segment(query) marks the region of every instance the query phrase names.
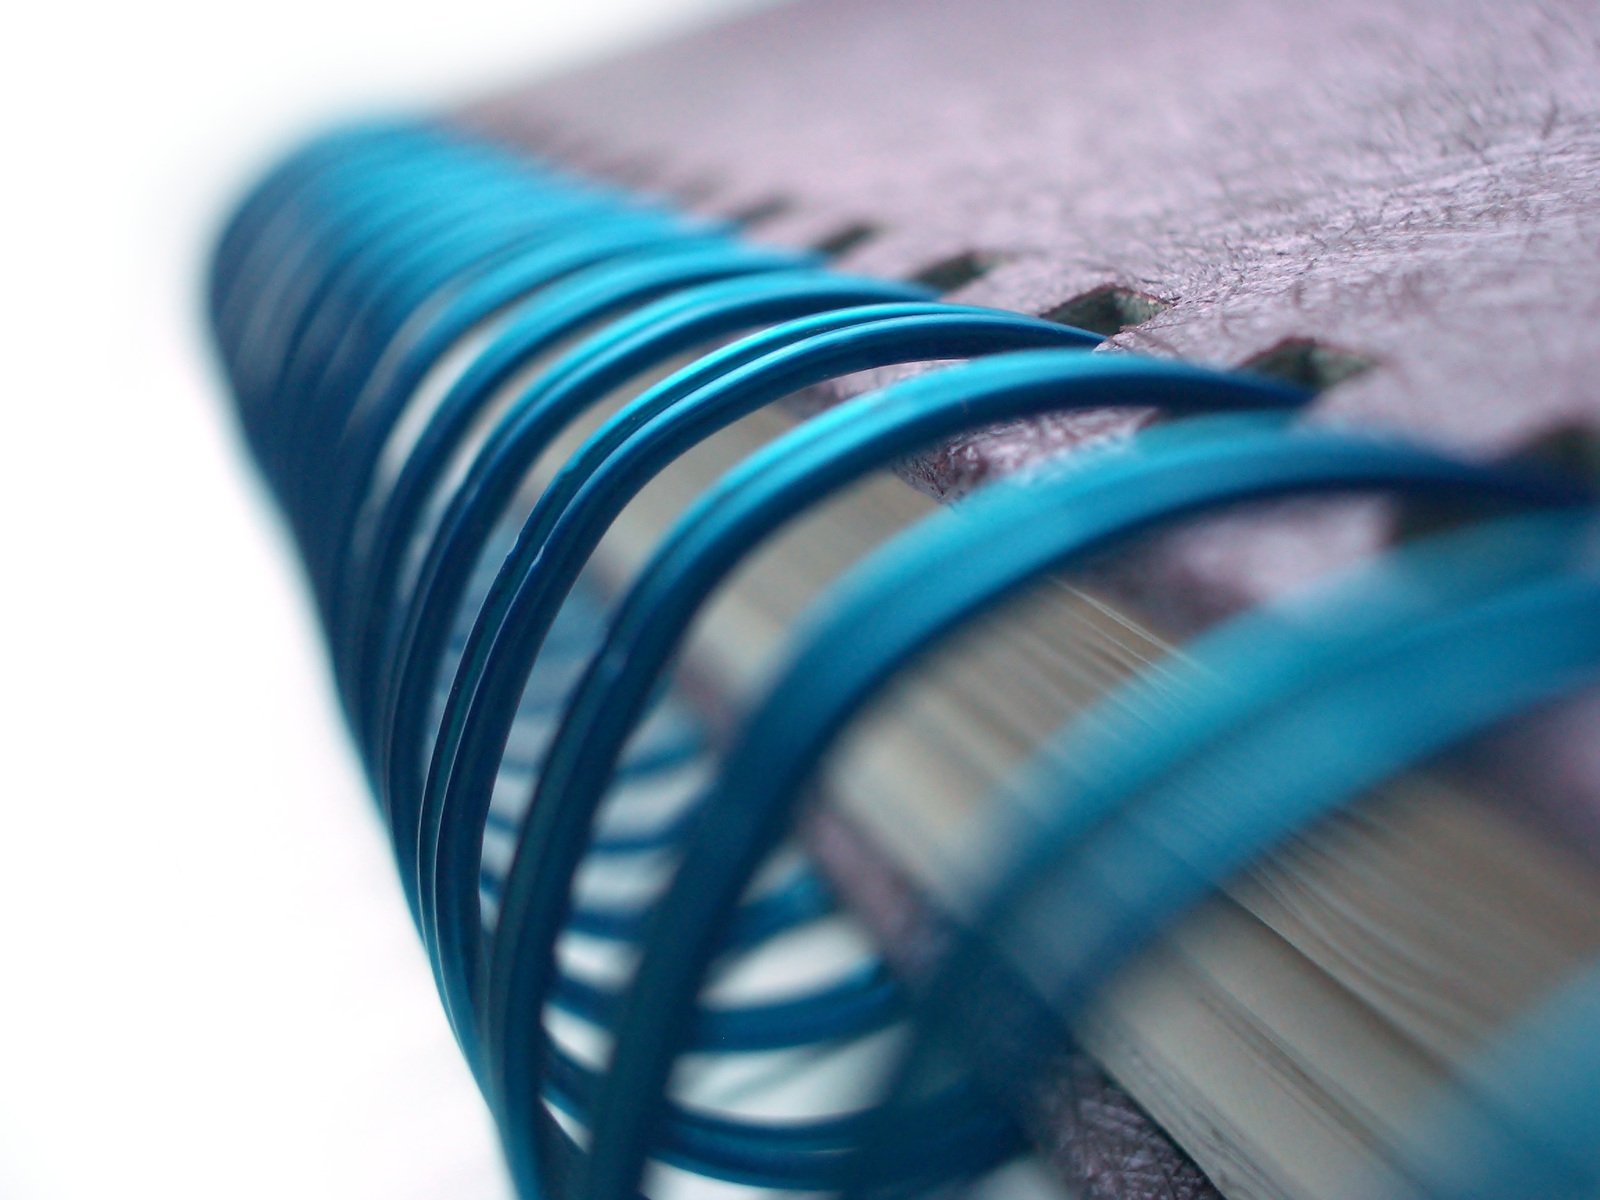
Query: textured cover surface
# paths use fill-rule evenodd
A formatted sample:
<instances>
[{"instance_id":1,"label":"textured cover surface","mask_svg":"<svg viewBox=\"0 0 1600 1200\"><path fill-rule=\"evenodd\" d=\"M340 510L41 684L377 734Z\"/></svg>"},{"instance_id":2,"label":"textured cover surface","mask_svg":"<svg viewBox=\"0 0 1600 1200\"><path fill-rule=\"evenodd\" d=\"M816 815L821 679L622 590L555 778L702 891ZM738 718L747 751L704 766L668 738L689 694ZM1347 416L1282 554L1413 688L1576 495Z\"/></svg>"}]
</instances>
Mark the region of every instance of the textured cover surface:
<instances>
[{"instance_id":1,"label":"textured cover surface","mask_svg":"<svg viewBox=\"0 0 1600 1200\"><path fill-rule=\"evenodd\" d=\"M1323 397L1319 417L1410 429L1473 453L1495 454L1600 408L1600 202L1600 8L1586 2L1504 5L1452 0L1364 0L1317 6L1238 0L1206 5L1150 0L1108 5L1027 0L811 0L771 10L588 70L485 100L461 119L599 173L674 192L708 211L727 213L778 201L788 208L757 231L776 240L817 243L858 224L875 230L842 263L876 273L908 276L971 253L994 264L957 297L1040 314L1110 284L1170 305L1116 339L1128 349L1226 364L1244 363L1293 339L1310 339L1374 364ZM1369 543L1379 526L1369 517L1330 519L1317 536L1254 541L1224 534L1169 563L1183 575L1185 606L1165 603L1173 579L1149 579L1157 612L1178 627L1259 594L1314 565L1288 562L1307 547ZM919 482L939 494L1071 444L1108 421L1042 421L966 439L926 462Z\"/></svg>"}]
</instances>

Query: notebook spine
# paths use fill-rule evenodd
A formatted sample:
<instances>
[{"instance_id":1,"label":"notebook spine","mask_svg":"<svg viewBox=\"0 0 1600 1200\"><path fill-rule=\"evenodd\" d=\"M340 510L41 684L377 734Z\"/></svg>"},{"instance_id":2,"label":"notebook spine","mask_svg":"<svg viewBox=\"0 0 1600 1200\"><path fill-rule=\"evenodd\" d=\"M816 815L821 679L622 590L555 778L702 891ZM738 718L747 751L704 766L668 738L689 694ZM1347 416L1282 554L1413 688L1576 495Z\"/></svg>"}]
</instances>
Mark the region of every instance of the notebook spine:
<instances>
[{"instance_id":1,"label":"notebook spine","mask_svg":"<svg viewBox=\"0 0 1600 1200\"><path fill-rule=\"evenodd\" d=\"M1586 489L1562 481L1297 423L1309 393L1262 377L1094 350L1098 336L1038 318L947 303L918 285L840 274L818 254L761 248L740 231L427 126L395 124L345 130L308 145L258 186L220 237L209 287L212 323L250 447L299 541L346 713L390 833L400 874L457 1038L493 1108L523 1194L634 1200L651 1162L757 1188L902 1194L984 1174L1018 1150L1017 1097L1040 1085L1019 1047L1060 1034L1123 962L1232 874L1382 778L1491 724L1591 682L1600 663ZM717 967L831 920L834 896L807 862L772 875L827 754L874 699L956 633L1046 577L1203 514L1273 497L1354 492L1428 496L1465 514L1466 532L1397 554L1339 590L1328 640L1283 636L1268 615L1247 616L1196 648L1227 690L1168 726L1155 755L1109 713L1152 712L1139 683L1067 733L1016 784L1057 821L1010 869L920 986L903 987L875 956L779 996L723 1004L707 997ZM776 682L740 713L725 747L666 684L697 616L732 573L773 536L869 474L984 424L1112 406L1160 409L1169 425L1040 478L992 483L954 516L940 513L879 550L834 586L796 633ZM951 365L838 405L767 445L705 491L616 597L595 595L590 560L622 509L694 446L765 405L856 371L948 359ZM882 1104L820 1103L798 1118L685 1102L672 1087L684 1059L854 1051L865 1062L909 1021L910 1047ZM1312 780L1287 773L1317 721L1359 725L1355 701L1380 694L1393 704L1392 735L1325 762ZM1485 1195L1533 1152L1523 1147L1469 1179L1442 1176L1424 1150L1406 1168L1422 1190ZM526 481L561 438L622 388L625 398L529 501ZM562 957L572 936L607 945L633 968L599 982ZM659 879L624 902L595 898L584 880ZM1565 1146L1558 1178L1594 1181L1594 1164ZM621 829L606 816L621 793L649 798ZM1223 804L1209 781L1223 768L1251 785ZM1108 874L1132 883L1140 905L1100 886ZM585 1026L597 1051L555 1027Z\"/></svg>"}]
</instances>

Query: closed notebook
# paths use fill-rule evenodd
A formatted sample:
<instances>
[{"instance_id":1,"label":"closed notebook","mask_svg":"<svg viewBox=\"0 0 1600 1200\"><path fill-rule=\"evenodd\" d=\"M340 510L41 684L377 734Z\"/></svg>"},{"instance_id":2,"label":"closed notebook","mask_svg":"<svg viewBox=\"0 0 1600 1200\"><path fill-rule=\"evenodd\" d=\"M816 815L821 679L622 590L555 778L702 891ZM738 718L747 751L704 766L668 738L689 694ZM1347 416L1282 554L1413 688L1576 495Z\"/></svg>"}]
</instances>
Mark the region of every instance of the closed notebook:
<instances>
[{"instance_id":1,"label":"closed notebook","mask_svg":"<svg viewBox=\"0 0 1600 1200\"><path fill-rule=\"evenodd\" d=\"M249 444L299 540L341 694L451 1026L485 1094L522 1194L595 1200L772 1192L1057 1194L1101 1197L1590 1196L1599 1188L1600 782L1592 685L1600 668L1592 481L1600 158L1596 15L1586 6L1073 4L802 0L424 119L344 126L306 143L242 200L215 248L209 311Z\"/></svg>"}]
</instances>

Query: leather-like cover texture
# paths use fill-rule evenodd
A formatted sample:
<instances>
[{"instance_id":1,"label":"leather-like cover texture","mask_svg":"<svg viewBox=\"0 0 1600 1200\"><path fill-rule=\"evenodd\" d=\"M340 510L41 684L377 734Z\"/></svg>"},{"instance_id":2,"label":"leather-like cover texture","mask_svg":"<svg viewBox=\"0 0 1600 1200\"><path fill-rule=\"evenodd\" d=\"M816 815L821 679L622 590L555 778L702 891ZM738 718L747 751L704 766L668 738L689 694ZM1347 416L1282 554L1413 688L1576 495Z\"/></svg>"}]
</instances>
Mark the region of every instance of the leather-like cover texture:
<instances>
[{"instance_id":1,"label":"leather-like cover texture","mask_svg":"<svg viewBox=\"0 0 1600 1200\"><path fill-rule=\"evenodd\" d=\"M1326 397L1326 414L1405 427L1466 448L1493 451L1567 417L1596 414L1600 351L1600 8L1586 2L1501 5L1464 0L1347 0L1339 4L1130 0L1113 5L1036 0L814 0L778 8L610 63L490 99L462 115L589 168L689 194L702 208L723 212L782 198L793 212L760 232L797 241L821 239L847 223L866 222L880 231L843 262L873 272L906 276L965 252L994 256L999 263L959 297L1039 313L1108 282L1170 302L1171 308L1117 339L1131 350L1237 364L1289 337L1312 337L1377 360L1377 368ZM1018 451L1004 438L978 444L948 466L951 478L1038 453L1037 433Z\"/></svg>"}]
</instances>

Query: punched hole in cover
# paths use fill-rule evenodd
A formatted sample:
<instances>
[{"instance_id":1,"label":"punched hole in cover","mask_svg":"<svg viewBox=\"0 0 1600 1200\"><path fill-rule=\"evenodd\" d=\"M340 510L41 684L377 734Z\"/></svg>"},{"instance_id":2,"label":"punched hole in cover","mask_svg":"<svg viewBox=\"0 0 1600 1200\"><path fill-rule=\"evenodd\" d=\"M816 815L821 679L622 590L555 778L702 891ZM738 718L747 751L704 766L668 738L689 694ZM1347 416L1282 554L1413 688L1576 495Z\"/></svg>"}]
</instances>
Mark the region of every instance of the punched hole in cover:
<instances>
[{"instance_id":1,"label":"punched hole in cover","mask_svg":"<svg viewBox=\"0 0 1600 1200\"><path fill-rule=\"evenodd\" d=\"M942 294L954 291L982 277L994 268L999 260L996 255L975 251L966 251L934 262L909 275L910 282L921 284Z\"/></svg>"},{"instance_id":2,"label":"punched hole in cover","mask_svg":"<svg viewBox=\"0 0 1600 1200\"><path fill-rule=\"evenodd\" d=\"M1125 329L1145 323L1171 307L1170 303L1153 296L1116 285L1107 284L1093 289L1070 299L1042 314L1043 318L1107 336L1111 336Z\"/></svg>"},{"instance_id":3,"label":"punched hole in cover","mask_svg":"<svg viewBox=\"0 0 1600 1200\"><path fill-rule=\"evenodd\" d=\"M785 196L770 196L735 209L727 214L726 220L743 227L751 226L775 219L792 211L794 207L793 201Z\"/></svg>"},{"instance_id":4,"label":"punched hole in cover","mask_svg":"<svg viewBox=\"0 0 1600 1200\"><path fill-rule=\"evenodd\" d=\"M876 226L866 223L853 223L844 226L818 240L812 247L816 252L832 257L837 257L857 248L880 233L880 229Z\"/></svg>"},{"instance_id":5,"label":"punched hole in cover","mask_svg":"<svg viewBox=\"0 0 1600 1200\"><path fill-rule=\"evenodd\" d=\"M1527 465L1582 482L1591 487L1600 488L1600 429L1583 420L1569 419L1543 429L1514 448L1505 458L1507 462Z\"/></svg>"},{"instance_id":6,"label":"punched hole in cover","mask_svg":"<svg viewBox=\"0 0 1600 1200\"><path fill-rule=\"evenodd\" d=\"M1575 484L1592 492L1600 491L1600 430L1583 420L1565 420L1542 429L1492 461L1549 477L1553 481ZM1483 517L1486 511L1499 512L1513 507L1502 500L1469 507L1420 494L1397 500L1388 535L1390 544L1403 544L1457 529Z\"/></svg>"},{"instance_id":7,"label":"punched hole in cover","mask_svg":"<svg viewBox=\"0 0 1600 1200\"><path fill-rule=\"evenodd\" d=\"M1299 386L1314 392L1320 392L1365 372L1376 365L1373 359L1355 352L1328 345L1311 338L1293 337L1283 340L1240 364L1242 369Z\"/></svg>"}]
</instances>

